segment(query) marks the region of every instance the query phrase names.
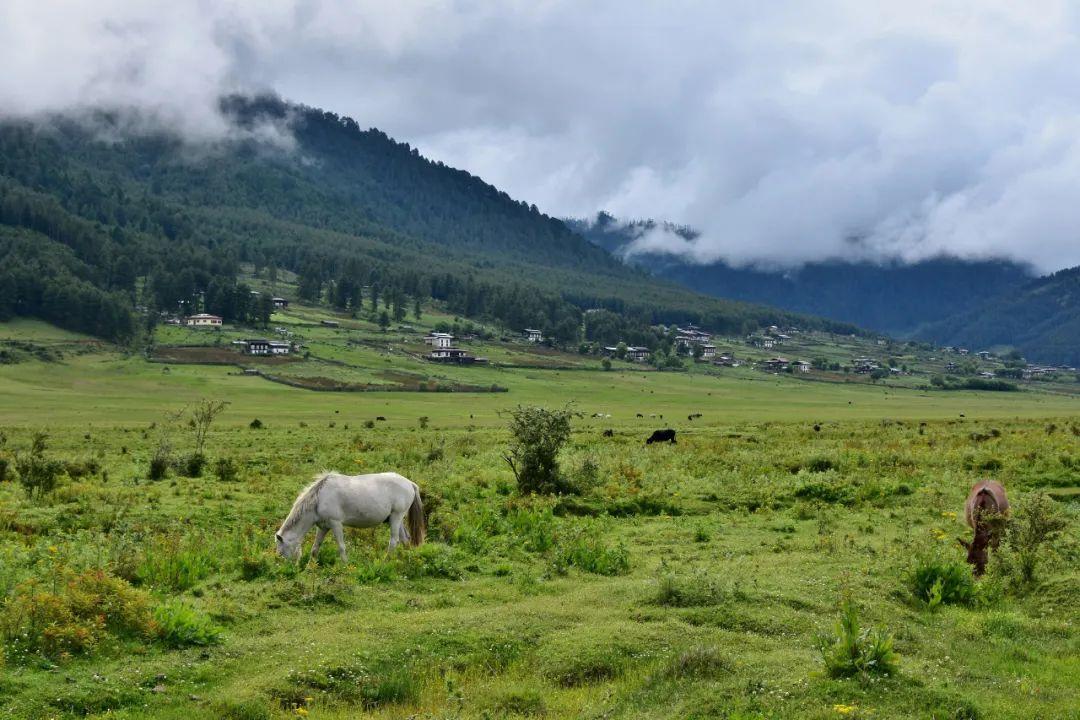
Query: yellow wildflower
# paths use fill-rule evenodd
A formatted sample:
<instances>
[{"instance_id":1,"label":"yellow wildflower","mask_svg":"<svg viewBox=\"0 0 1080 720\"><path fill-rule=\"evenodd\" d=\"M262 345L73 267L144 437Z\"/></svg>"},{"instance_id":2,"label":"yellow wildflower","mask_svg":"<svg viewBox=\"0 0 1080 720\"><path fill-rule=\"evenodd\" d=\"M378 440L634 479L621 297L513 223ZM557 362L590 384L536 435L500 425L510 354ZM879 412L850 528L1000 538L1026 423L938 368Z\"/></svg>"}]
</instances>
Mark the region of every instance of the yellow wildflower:
<instances>
[{"instance_id":1,"label":"yellow wildflower","mask_svg":"<svg viewBox=\"0 0 1080 720\"><path fill-rule=\"evenodd\" d=\"M853 713L857 710L857 707L853 705L835 704L833 707L834 711L840 714L845 715L849 715Z\"/></svg>"},{"instance_id":2,"label":"yellow wildflower","mask_svg":"<svg viewBox=\"0 0 1080 720\"><path fill-rule=\"evenodd\" d=\"M305 717L309 714L307 709L303 707L297 707L295 710L296 714L301 717Z\"/></svg>"}]
</instances>

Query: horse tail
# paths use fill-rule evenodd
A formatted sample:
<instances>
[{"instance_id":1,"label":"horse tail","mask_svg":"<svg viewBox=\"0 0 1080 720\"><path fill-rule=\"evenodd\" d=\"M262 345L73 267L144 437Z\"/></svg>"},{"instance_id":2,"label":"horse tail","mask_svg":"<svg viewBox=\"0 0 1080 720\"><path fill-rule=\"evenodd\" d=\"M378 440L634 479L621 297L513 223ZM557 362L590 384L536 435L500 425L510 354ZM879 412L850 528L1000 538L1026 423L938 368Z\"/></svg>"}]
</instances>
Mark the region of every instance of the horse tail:
<instances>
[{"instance_id":1,"label":"horse tail","mask_svg":"<svg viewBox=\"0 0 1080 720\"><path fill-rule=\"evenodd\" d=\"M427 525L420 492L419 488L415 483L411 483L414 489L414 497L408 511L408 535L412 546L419 546L425 541Z\"/></svg>"}]
</instances>

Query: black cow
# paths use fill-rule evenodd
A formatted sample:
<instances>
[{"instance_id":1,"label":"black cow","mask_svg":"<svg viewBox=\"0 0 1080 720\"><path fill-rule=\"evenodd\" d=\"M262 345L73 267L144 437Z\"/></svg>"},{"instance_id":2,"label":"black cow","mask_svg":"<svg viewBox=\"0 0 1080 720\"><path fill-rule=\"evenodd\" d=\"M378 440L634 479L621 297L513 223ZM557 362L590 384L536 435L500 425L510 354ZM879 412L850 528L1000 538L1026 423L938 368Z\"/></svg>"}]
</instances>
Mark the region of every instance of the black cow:
<instances>
[{"instance_id":1,"label":"black cow","mask_svg":"<svg viewBox=\"0 0 1080 720\"><path fill-rule=\"evenodd\" d=\"M650 437L646 440L646 444L652 444L658 442L669 442L672 444L676 444L676 430L668 428L663 430L655 430Z\"/></svg>"},{"instance_id":2,"label":"black cow","mask_svg":"<svg viewBox=\"0 0 1080 720\"><path fill-rule=\"evenodd\" d=\"M606 437L613 437L613 430L611 429L607 429L603 431L603 436Z\"/></svg>"},{"instance_id":3,"label":"black cow","mask_svg":"<svg viewBox=\"0 0 1080 720\"><path fill-rule=\"evenodd\" d=\"M386 417L382 416L377 416L376 419L378 421L386 421Z\"/></svg>"}]
</instances>

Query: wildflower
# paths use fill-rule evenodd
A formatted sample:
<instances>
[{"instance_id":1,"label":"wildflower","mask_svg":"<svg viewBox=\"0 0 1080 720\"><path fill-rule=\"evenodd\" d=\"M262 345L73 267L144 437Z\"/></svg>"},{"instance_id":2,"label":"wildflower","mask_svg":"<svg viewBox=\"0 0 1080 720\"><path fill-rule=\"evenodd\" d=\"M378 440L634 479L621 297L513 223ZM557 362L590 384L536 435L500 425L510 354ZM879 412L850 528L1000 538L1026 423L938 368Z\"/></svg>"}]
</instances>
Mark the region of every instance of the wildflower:
<instances>
[{"instance_id":1,"label":"wildflower","mask_svg":"<svg viewBox=\"0 0 1080 720\"><path fill-rule=\"evenodd\" d=\"M296 714L301 717L306 717L309 713L307 709L303 707L297 707L295 710Z\"/></svg>"},{"instance_id":2,"label":"wildflower","mask_svg":"<svg viewBox=\"0 0 1080 720\"><path fill-rule=\"evenodd\" d=\"M833 707L834 711L840 714L845 715L849 715L853 713L857 710L857 707L853 705L835 704Z\"/></svg>"},{"instance_id":3,"label":"wildflower","mask_svg":"<svg viewBox=\"0 0 1080 720\"><path fill-rule=\"evenodd\" d=\"M50 545L48 548L48 552L52 554L56 554L58 552L58 548L54 545Z\"/></svg>"},{"instance_id":4,"label":"wildflower","mask_svg":"<svg viewBox=\"0 0 1080 720\"><path fill-rule=\"evenodd\" d=\"M943 518L952 519L956 519L958 513L951 511L944 511L940 514Z\"/></svg>"}]
</instances>

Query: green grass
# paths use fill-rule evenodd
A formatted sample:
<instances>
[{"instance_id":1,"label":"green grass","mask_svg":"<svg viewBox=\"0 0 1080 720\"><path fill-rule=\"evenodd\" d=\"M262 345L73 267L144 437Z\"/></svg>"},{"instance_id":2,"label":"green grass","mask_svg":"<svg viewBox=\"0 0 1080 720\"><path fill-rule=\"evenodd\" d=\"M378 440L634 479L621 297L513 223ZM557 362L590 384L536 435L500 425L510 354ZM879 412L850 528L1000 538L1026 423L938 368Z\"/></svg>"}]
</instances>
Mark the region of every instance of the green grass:
<instances>
[{"instance_id":1,"label":"green grass","mask_svg":"<svg viewBox=\"0 0 1080 720\"><path fill-rule=\"evenodd\" d=\"M62 579L100 568L130 584L131 602L156 618L156 634L131 637L93 626L97 641L83 654L7 655L0 669L0 715L15 718L297 718L411 717L1066 718L1079 707L1077 502L1059 502L1071 528L1040 584L1026 596L994 593L994 575L976 582L981 602L926 605L911 588L919 556L962 563L962 502L973 479L990 473L1005 483L1017 508L1037 489L1080 487L1075 434L1080 400L1050 393L939 393L769 376L754 371L688 372L457 368L445 371L498 379L509 393L320 393L289 388L221 366L162 365L100 349L0 367L0 457L24 452L35 429L49 432L47 456L73 462L96 459L99 470L61 485L45 500L28 500L17 482L0 483L0 592L34 608L34 588L70 600L80 623L94 623L90 605L69 594ZM395 469L421 484L429 514L429 545L386 556L386 527L347 533L351 565L341 565L329 540L317 561L299 569L272 555L273 533L308 477L325 467L353 473ZM562 404L571 401L584 413L560 459L567 474L588 476L586 496L563 500L520 497L504 460L506 408L518 403ZM237 479L169 477L148 483L145 468L164 435L178 455L192 452L191 429L167 415L202 396L231 402L209 431L206 455L233 459ZM819 648L849 598L858 608L859 625L891 635L898 660L894 674L830 678ZM332 351L368 370L381 357L366 344L350 350L331 340L335 331L312 328ZM678 446L644 446L647 432L666 425L679 429ZM36 342L78 342L20 323Z\"/></svg>"}]
</instances>

